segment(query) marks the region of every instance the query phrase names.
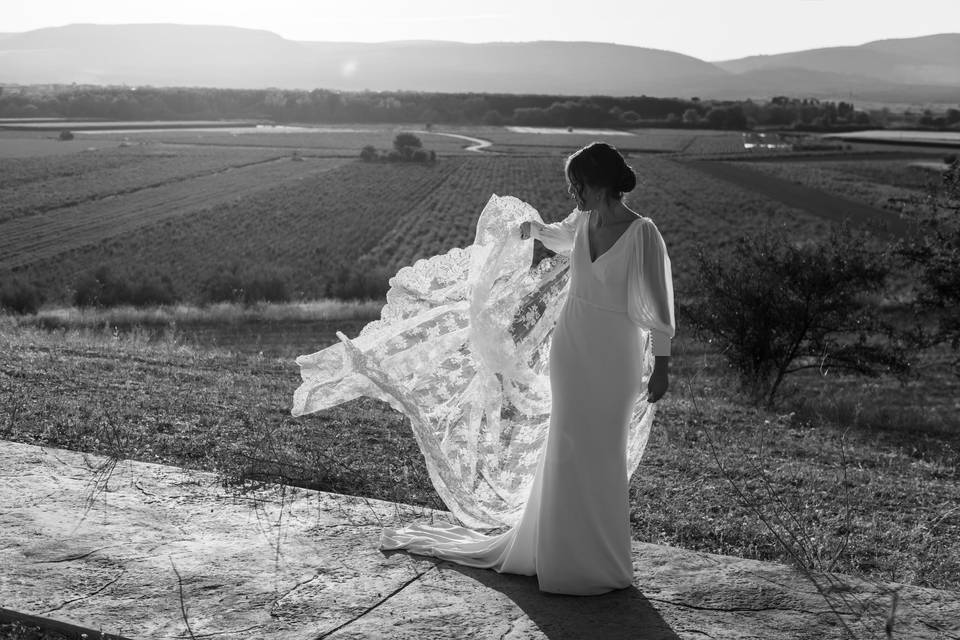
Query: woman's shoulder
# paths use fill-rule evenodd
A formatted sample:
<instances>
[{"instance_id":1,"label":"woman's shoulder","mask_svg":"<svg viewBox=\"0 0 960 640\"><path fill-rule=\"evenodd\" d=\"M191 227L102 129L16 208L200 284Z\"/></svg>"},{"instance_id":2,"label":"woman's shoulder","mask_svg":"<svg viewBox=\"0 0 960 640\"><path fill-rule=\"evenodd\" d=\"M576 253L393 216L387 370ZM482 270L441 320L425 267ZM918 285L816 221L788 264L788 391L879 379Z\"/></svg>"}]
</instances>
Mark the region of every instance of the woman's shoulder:
<instances>
[{"instance_id":1,"label":"woman's shoulder","mask_svg":"<svg viewBox=\"0 0 960 640\"><path fill-rule=\"evenodd\" d=\"M651 241L655 243L662 242L662 236L654 220L650 217L638 214L638 218L634 221L630 225L634 238L645 245Z\"/></svg>"},{"instance_id":2,"label":"woman's shoulder","mask_svg":"<svg viewBox=\"0 0 960 640\"><path fill-rule=\"evenodd\" d=\"M653 219L650 217L637 213L637 218L629 225L637 232L654 230L658 229Z\"/></svg>"}]
</instances>

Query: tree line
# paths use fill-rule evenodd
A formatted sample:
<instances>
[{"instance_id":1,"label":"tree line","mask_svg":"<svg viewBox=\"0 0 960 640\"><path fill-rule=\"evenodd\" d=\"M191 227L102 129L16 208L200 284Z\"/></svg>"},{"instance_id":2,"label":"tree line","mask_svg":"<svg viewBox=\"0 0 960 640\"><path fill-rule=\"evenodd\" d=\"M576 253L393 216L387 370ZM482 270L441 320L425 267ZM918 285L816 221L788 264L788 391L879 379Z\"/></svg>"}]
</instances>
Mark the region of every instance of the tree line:
<instances>
[{"instance_id":1,"label":"tree line","mask_svg":"<svg viewBox=\"0 0 960 640\"><path fill-rule=\"evenodd\" d=\"M422 123L578 127L664 127L744 130L756 126L772 126L819 129L875 126L875 117L849 103L777 96L767 101L723 101L689 98L529 95L508 94L345 91L311 90L122 87L73 85L0 87L0 118L50 117L131 120L261 119L276 122L328 123Z\"/></svg>"}]
</instances>

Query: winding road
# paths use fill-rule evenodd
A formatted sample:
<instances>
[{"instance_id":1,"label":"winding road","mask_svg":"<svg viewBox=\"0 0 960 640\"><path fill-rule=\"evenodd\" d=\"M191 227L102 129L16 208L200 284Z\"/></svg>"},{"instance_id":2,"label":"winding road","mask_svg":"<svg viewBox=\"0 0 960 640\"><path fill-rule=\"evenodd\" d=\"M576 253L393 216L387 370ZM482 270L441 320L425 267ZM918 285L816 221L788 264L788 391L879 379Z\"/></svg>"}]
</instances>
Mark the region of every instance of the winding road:
<instances>
[{"instance_id":1,"label":"winding road","mask_svg":"<svg viewBox=\"0 0 960 640\"><path fill-rule=\"evenodd\" d=\"M492 141L465 135L444 132L440 132L424 130L416 131L416 133L445 136L462 139L472 143L474 143L464 148L467 151L482 153L487 153L485 150L494 144Z\"/></svg>"}]
</instances>

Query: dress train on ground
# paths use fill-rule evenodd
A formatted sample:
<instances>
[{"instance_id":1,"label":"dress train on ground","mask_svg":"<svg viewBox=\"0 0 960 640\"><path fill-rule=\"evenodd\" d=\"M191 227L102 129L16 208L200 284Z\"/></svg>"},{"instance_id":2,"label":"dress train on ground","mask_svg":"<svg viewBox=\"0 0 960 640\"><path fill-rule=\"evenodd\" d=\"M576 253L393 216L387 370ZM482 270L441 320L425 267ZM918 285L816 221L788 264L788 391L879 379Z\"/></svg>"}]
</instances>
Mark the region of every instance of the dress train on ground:
<instances>
[{"instance_id":1,"label":"dress train on ground","mask_svg":"<svg viewBox=\"0 0 960 640\"><path fill-rule=\"evenodd\" d=\"M575 211L562 222L545 226L535 210L517 199L492 197L479 218L474 245L419 262L394 276L382 316L351 340L339 333L342 343L298 360L304 382L295 394L293 414L302 415L363 395L380 398L408 416L437 492L464 526L415 524L382 532L381 549L402 549L471 566L537 577L542 591L571 594L597 594L628 586L632 580L628 493L628 480L642 456L656 408L641 393L652 370L654 355L668 355L673 329L673 298L669 259L658 231L650 219L639 218L607 252L590 261L586 213ZM532 240L519 239L519 223L531 219L536 237L561 255L531 270ZM506 528L490 536L476 529Z\"/></svg>"}]
</instances>

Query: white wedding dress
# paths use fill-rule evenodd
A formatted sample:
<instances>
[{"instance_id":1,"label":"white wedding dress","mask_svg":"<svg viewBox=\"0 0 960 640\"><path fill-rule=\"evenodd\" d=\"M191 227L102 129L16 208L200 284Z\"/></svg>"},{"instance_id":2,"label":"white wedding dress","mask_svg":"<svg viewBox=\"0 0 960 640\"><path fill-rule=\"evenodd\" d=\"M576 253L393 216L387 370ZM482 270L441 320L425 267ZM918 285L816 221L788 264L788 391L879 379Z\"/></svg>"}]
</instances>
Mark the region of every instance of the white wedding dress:
<instances>
[{"instance_id":1,"label":"white wedding dress","mask_svg":"<svg viewBox=\"0 0 960 640\"><path fill-rule=\"evenodd\" d=\"M656 355L668 355L674 328L672 277L667 250L655 225L647 218L636 219L610 249L591 261L587 233L588 214L576 210L562 222L545 226L536 210L516 198L492 196L479 218L475 243L402 269L393 279L380 320L368 324L354 340L338 333L341 343L297 360L304 381L294 395L294 416L320 410L362 395L380 398L408 416L437 492L463 526L416 524L382 531L381 546L509 573L536 575L542 591L569 594L601 594L633 583L627 484L643 453L656 407L646 401L646 384ZM534 237L559 254L530 269ZM521 240L517 227L525 220L532 221L533 239ZM476 530L505 528L504 532L491 536Z\"/></svg>"}]
</instances>

